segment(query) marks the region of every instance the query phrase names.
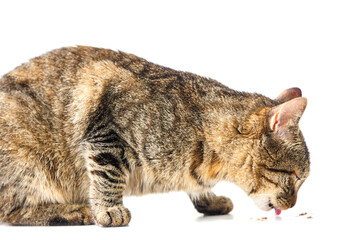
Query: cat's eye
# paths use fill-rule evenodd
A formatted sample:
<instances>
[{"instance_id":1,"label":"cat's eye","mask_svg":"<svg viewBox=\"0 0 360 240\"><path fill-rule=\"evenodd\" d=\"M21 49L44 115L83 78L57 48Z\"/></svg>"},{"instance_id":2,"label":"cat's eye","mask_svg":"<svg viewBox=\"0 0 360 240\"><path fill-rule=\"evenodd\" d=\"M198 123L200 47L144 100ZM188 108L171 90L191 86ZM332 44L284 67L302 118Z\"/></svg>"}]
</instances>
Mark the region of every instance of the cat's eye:
<instances>
[{"instance_id":1,"label":"cat's eye","mask_svg":"<svg viewBox=\"0 0 360 240\"><path fill-rule=\"evenodd\" d=\"M295 182L296 182L300 180L302 180L296 175L295 174L296 177Z\"/></svg>"}]
</instances>

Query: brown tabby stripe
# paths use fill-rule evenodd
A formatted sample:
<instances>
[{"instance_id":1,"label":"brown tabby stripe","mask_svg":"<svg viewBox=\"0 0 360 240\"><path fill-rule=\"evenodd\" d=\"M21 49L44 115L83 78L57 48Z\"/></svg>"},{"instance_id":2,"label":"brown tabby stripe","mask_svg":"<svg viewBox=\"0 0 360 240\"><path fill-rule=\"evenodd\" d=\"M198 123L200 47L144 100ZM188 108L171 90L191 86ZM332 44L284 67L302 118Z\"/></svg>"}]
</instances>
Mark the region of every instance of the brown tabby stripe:
<instances>
[{"instance_id":1,"label":"brown tabby stripe","mask_svg":"<svg viewBox=\"0 0 360 240\"><path fill-rule=\"evenodd\" d=\"M274 186L278 186L278 183L275 182L270 179L264 175L262 175L263 178L270 183L276 185Z\"/></svg>"},{"instance_id":2,"label":"brown tabby stripe","mask_svg":"<svg viewBox=\"0 0 360 240\"><path fill-rule=\"evenodd\" d=\"M126 182L122 179L117 179L116 182L106 181L105 180L107 179L103 178L98 178L100 179L94 179L94 183L96 186L100 186L100 187L105 189L112 190L122 188L120 184L125 184Z\"/></svg>"},{"instance_id":3,"label":"brown tabby stripe","mask_svg":"<svg viewBox=\"0 0 360 240\"><path fill-rule=\"evenodd\" d=\"M125 183L122 180L116 179L113 178L108 175L105 171L95 170L91 170L90 173L94 175L98 176L112 183Z\"/></svg>"},{"instance_id":4,"label":"brown tabby stripe","mask_svg":"<svg viewBox=\"0 0 360 240\"><path fill-rule=\"evenodd\" d=\"M119 162L118 160L113 154L104 152L105 153L101 153L90 158L99 165L102 166L106 165L110 165L116 168L117 169L119 169Z\"/></svg>"},{"instance_id":5,"label":"brown tabby stripe","mask_svg":"<svg viewBox=\"0 0 360 240\"><path fill-rule=\"evenodd\" d=\"M282 173L286 174L291 175L295 172L292 171L289 171L284 169L280 169L270 168L266 166L261 166L265 169L272 172Z\"/></svg>"}]
</instances>

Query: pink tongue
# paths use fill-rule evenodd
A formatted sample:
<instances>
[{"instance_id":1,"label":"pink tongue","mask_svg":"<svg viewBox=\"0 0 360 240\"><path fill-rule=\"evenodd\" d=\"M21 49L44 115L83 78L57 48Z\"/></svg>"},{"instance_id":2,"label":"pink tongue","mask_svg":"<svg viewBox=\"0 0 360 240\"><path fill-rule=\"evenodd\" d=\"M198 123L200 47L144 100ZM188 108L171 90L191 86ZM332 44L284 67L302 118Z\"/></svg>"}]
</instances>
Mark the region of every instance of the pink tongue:
<instances>
[{"instance_id":1,"label":"pink tongue","mask_svg":"<svg viewBox=\"0 0 360 240\"><path fill-rule=\"evenodd\" d=\"M273 208L275 209L275 213L276 215L280 215L281 213L281 209Z\"/></svg>"}]
</instances>

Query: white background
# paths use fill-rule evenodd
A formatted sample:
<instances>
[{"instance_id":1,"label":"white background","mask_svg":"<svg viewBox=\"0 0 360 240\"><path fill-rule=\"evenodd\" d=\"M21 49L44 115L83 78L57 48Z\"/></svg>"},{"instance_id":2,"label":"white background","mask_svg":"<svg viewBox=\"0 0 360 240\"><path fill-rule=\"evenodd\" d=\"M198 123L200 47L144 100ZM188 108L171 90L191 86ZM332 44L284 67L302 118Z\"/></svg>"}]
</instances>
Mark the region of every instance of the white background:
<instances>
[{"instance_id":1,"label":"white background","mask_svg":"<svg viewBox=\"0 0 360 240\"><path fill-rule=\"evenodd\" d=\"M204 217L195 211L185 193L175 193L125 198L125 203L133 215L129 227L105 229L96 226L78 227L16 227L0 226L1 239L35 238L40 239L68 239L74 237L88 239L122 238L133 239L261 239L314 239L318 237L335 237L345 239L360 239L358 231L360 214L359 207L359 138L360 130L358 84L360 77L360 1L305 0L299 1L183 1L66 1L12 1L0 1L0 75L4 74L20 64L47 51L64 46L85 45L108 48L130 52L156 63L176 69L188 71L213 78L237 90L261 93L274 99L284 89L296 86L302 88L304 96L308 98L308 107L301 121L301 127L311 153L311 174L299 192L297 205L291 210L283 211L280 217L275 217L273 212L261 212L242 190L229 183L219 183L214 190L217 194L229 196L236 206L230 215L219 217ZM302 212L308 212L307 216L299 217ZM255 220L267 216L265 221Z\"/></svg>"}]
</instances>

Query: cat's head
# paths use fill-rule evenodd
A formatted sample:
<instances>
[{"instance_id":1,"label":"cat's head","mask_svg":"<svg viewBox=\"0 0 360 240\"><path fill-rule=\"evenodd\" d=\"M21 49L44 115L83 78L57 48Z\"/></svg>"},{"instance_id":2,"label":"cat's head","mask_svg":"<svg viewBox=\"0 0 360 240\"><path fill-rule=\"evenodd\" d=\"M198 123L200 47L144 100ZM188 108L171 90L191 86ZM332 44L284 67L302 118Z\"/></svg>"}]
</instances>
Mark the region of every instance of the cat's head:
<instances>
[{"instance_id":1,"label":"cat's head","mask_svg":"<svg viewBox=\"0 0 360 240\"><path fill-rule=\"evenodd\" d=\"M262 106L255 106L256 111L247 113L246 117L233 115L234 111L230 111L219 114L221 118L212 118L211 130L206 135L210 145L217 157L224 163L218 171L222 171L229 181L233 182L242 187L261 209L268 210L275 208L285 210L295 205L299 188L309 175L309 153L302 134L299 128L299 121L307 105L307 100L301 96L301 91L297 88L292 88L281 93L277 99L271 100L262 96L256 96L261 99L249 100L249 106L254 102L261 102Z\"/></svg>"},{"instance_id":2,"label":"cat's head","mask_svg":"<svg viewBox=\"0 0 360 240\"><path fill-rule=\"evenodd\" d=\"M256 174L256 183L250 191L249 196L253 198L256 204L263 210L269 210L273 208L282 209L287 209L292 207L296 204L298 190L309 174L310 167L309 154L304 138L299 128L299 121L307 105L307 99L302 97L300 89L295 88L284 91L276 100L280 104L268 110L265 119L265 128L258 145L256 156L254 159L254 163L257 169Z\"/></svg>"}]
</instances>

